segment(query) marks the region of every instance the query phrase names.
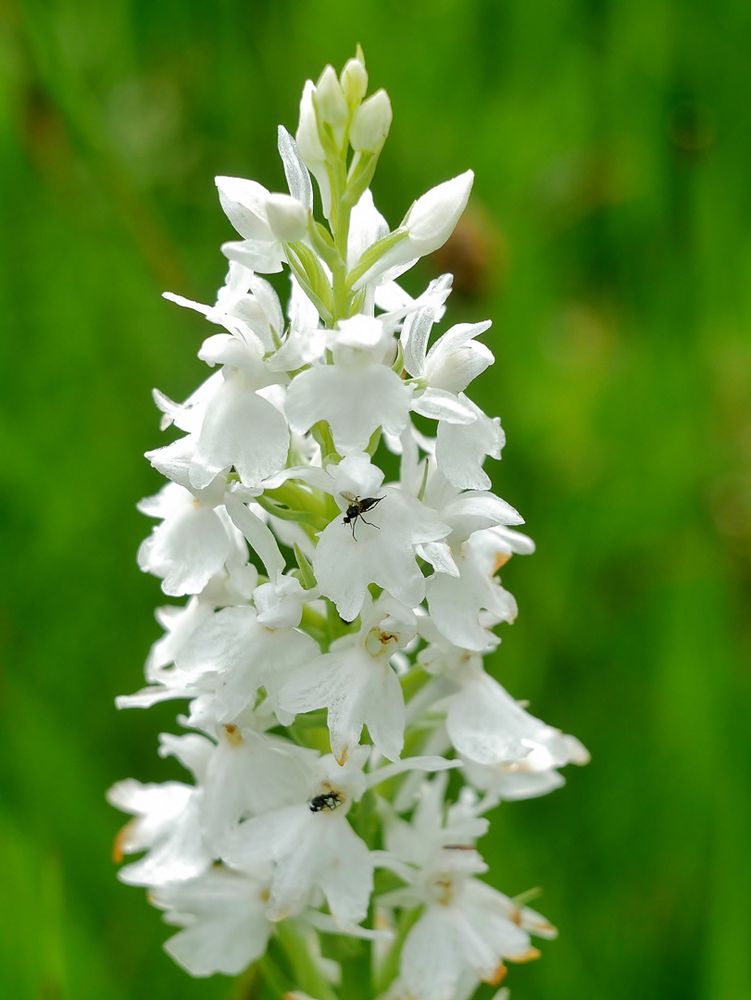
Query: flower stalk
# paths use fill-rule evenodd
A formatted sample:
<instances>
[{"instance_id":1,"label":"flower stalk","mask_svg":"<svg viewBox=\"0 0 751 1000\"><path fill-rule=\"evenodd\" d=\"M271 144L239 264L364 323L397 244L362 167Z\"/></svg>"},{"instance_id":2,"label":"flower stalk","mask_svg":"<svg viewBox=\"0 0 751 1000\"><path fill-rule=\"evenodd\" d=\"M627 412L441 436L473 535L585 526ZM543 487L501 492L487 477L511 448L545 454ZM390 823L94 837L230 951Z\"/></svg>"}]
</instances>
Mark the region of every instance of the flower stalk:
<instances>
[{"instance_id":1,"label":"flower stalk","mask_svg":"<svg viewBox=\"0 0 751 1000\"><path fill-rule=\"evenodd\" d=\"M542 795L562 784L561 767L588 759L579 742L534 717L485 670L483 659L498 646L497 625L514 621L517 605L497 575L512 556L534 551L516 510L493 493L484 462L499 458L505 439L498 419L487 416L464 392L494 359L479 339L490 323L456 324L439 334L452 279L444 274L413 299L396 279L448 239L469 197L473 175L467 171L418 198L393 230L376 208L369 188L391 124L391 103L382 89L367 97L367 73L360 49L338 76L331 66L303 89L296 140L280 126L278 147L290 193L272 193L253 180L217 177L221 205L241 238L223 245L230 269L213 306L167 294L174 303L201 312L215 329L197 353L213 372L183 404L155 391L164 429L177 429L175 440L146 454L168 483L139 507L158 522L139 550L139 566L160 579L165 595L184 601L158 610L163 633L148 655L145 689L117 700L120 708L178 701L181 734L161 734L158 753L175 758L192 780L153 784L122 780L110 790L110 801L133 817L118 836L118 853L141 855L119 870L123 882L143 886L177 931L164 947L194 977L255 971L274 995L317 1000L469 1000L481 982L499 984L508 964L538 956L531 939L556 934L543 916L488 886L477 842L488 830L487 812L502 802ZM290 282L286 311L266 277L286 269ZM323 216L316 219L313 180Z\"/></svg>"}]
</instances>

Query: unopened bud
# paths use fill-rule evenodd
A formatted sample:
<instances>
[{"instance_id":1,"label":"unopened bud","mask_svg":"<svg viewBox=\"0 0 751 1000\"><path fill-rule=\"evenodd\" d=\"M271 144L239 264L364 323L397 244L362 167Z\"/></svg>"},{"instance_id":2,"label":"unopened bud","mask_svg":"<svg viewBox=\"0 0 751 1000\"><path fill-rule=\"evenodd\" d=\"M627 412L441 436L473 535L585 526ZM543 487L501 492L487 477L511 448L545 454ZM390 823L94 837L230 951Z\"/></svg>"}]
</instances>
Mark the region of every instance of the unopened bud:
<instances>
[{"instance_id":1,"label":"unopened bud","mask_svg":"<svg viewBox=\"0 0 751 1000\"><path fill-rule=\"evenodd\" d=\"M383 146L389 131L392 120L392 112L390 100L386 91L381 89L362 103L355 113L350 133L350 143L355 151L379 152Z\"/></svg>"},{"instance_id":2,"label":"unopened bud","mask_svg":"<svg viewBox=\"0 0 751 1000\"><path fill-rule=\"evenodd\" d=\"M371 282L379 275L431 253L443 246L453 231L467 203L472 186L473 176L472 170L466 172L433 188L414 202L397 230L372 245L362 256L355 270L357 275L352 279L354 289L358 290L365 282Z\"/></svg>"},{"instance_id":3,"label":"unopened bud","mask_svg":"<svg viewBox=\"0 0 751 1000\"><path fill-rule=\"evenodd\" d=\"M300 103L299 122L296 134L296 142L299 155L309 168L314 169L314 165L325 162L325 154L319 138L313 97L315 93L315 86L311 81L307 81L304 88Z\"/></svg>"},{"instance_id":4,"label":"unopened bud","mask_svg":"<svg viewBox=\"0 0 751 1000\"><path fill-rule=\"evenodd\" d=\"M365 67L358 58L352 58L345 64L340 77L341 86L345 98L352 107L357 106L363 99L367 91L368 77Z\"/></svg>"},{"instance_id":5,"label":"unopened bud","mask_svg":"<svg viewBox=\"0 0 751 1000\"><path fill-rule=\"evenodd\" d=\"M460 216L466 207L474 177L472 170L462 174L438 185L417 200L411 207L401 225L408 230L410 251L414 251L413 256L423 256L441 247L452 233Z\"/></svg>"},{"instance_id":6,"label":"unopened bud","mask_svg":"<svg viewBox=\"0 0 751 1000\"><path fill-rule=\"evenodd\" d=\"M276 238L282 242L291 242L301 239L307 230L308 214L303 205L294 198L285 194L271 194L268 199L266 206L266 214L269 225Z\"/></svg>"},{"instance_id":7,"label":"unopened bud","mask_svg":"<svg viewBox=\"0 0 751 1000\"><path fill-rule=\"evenodd\" d=\"M334 128L345 126L349 116L349 109L343 91L333 67L329 65L324 70L317 84L315 94L315 105L320 121L328 124Z\"/></svg>"}]
</instances>

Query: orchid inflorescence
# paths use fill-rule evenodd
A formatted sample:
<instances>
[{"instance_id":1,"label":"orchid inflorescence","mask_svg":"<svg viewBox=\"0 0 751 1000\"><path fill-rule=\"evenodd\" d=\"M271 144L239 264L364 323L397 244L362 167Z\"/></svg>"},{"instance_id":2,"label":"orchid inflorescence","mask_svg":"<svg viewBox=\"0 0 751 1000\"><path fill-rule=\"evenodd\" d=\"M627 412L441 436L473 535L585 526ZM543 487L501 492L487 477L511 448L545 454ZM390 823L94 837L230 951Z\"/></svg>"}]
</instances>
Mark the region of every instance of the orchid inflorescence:
<instances>
[{"instance_id":1,"label":"orchid inflorescence","mask_svg":"<svg viewBox=\"0 0 751 1000\"><path fill-rule=\"evenodd\" d=\"M471 997L480 982L500 983L508 963L538 956L530 938L556 934L542 916L478 878L488 870L475 845L488 828L486 813L500 802L541 795L561 785L560 767L588 759L581 743L536 719L483 669L483 656L500 643L492 628L515 619L517 604L495 575L512 555L534 551L515 509L492 493L483 460L501 457L502 427L464 394L470 382L494 361L479 339L490 322L456 324L433 339L451 289L451 275L442 275L414 299L396 282L417 260L445 244L467 203L474 176L469 170L419 197L393 231L375 206L369 187L391 123L391 102L383 89L366 98L367 74L360 50L338 76L330 66L303 90L296 138L279 127L279 150L290 194L273 194L252 180L217 177L221 205L242 239L223 245L229 273L212 307L168 294L221 329L203 342L197 356L215 370L182 405L155 391L164 429L175 426L182 436L146 456L170 482L139 508L159 522L139 550L139 566L160 578L165 595L188 600L157 612L164 631L146 661L147 688L118 700L119 707L147 707L173 698L187 702L182 735L162 734L158 750L191 772L193 783L121 781L110 790L110 802L133 816L116 840L117 855L146 852L119 872L124 882L149 888L151 900L179 930L165 945L170 955L193 976L242 973L281 996L452 1000ZM291 285L286 318L267 275L286 267ZM315 219L312 176L317 184L322 222Z\"/></svg>"}]
</instances>

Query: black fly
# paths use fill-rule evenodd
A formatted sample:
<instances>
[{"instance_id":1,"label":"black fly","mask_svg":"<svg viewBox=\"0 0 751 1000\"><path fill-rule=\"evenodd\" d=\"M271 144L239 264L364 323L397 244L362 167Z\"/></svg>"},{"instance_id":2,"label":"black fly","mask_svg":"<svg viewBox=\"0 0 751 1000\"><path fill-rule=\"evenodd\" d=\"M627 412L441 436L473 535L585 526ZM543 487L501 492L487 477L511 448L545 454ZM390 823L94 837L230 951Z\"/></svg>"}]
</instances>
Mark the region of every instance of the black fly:
<instances>
[{"instance_id":1,"label":"black fly","mask_svg":"<svg viewBox=\"0 0 751 1000\"><path fill-rule=\"evenodd\" d=\"M380 530L378 525L372 523L364 518L363 514L376 506L385 497L373 497L361 498L348 493L341 494L348 502L348 506L343 521L344 524L351 524L353 538L356 542L355 527L358 517L366 524L375 527Z\"/></svg>"},{"instance_id":2,"label":"black fly","mask_svg":"<svg viewBox=\"0 0 751 1000\"><path fill-rule=\"evenodd\" d=\"M335 790L327 793L323 793L315 796L309 803L309 808L311 812L317 812L325 810L332 811L336 809L342 802L341 796Z\"/></svg>"}]
</instances>

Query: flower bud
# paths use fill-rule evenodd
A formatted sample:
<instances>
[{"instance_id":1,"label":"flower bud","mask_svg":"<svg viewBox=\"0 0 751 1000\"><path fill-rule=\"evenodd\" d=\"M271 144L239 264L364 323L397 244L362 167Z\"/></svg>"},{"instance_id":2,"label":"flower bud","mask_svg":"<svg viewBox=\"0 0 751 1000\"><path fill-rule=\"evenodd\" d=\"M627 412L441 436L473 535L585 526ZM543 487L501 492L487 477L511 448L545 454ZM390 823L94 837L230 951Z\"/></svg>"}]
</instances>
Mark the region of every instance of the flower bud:
<instances>
[{"instance_id":1,"label":"flower bud","mask_svg":"<svg viewBox=\"0 0 751 1000\"><path fill-rule=\"evenodd\" d=\"M472 186L474 174L470 169L462 174L433 188L414 202L401 225L408 230L409 238L409 245L415 256L423 256L440 248L450 236L466 206Z\"/></svg>"},{"instance_id":2,"label":"flower bud","mask_svg":"<svg viewBox=\"0 0 751 1000\"><path fill-rule=\"evenodd\" d=\"M355 113L350 133L350 143L355 151L374 152L379 152L382 148L388 134L392 119L392 112L390 100L386 91L381 89L362 103Z\"/></svg>"},{"instance_id":3,"label":"flower bud","mask_svg":"<svg viewBox=\"0 0 751 1000\"><path fill-rule=\"evenodd\" d=\"M363 99L367 91L368 76L364 64L357 58L352 58L345 64L340 77L341 86L345 98L351 106L357 106Z\"/></svg>"},{"instance_id":4,"label":"flower bud","mask_svg":"<svg viewBox=\"0 0 751 1000\"><path fill-rule=\"evenodd\" d=\"M326 169L326 154L320 139L314 98L316 89L312 81L307 81L304 87L300 103L299 123L295 138L298 153L303 162L314 175L319 185L324 213L328 217L330 209L331 195Z\"/></svg>"},{"instance_id":5,"label":"flower bud","mask_svg":"<svg viewBox=\"0 0 751 1000\"><path fill-rule=\"evenodd\" d=\"M357 267L358 275L353 284L355 290L393 269L411 265L418 259L439 249L451 235L467 203L475 174L471 170L436 186L414 202L398 229L385 238L372 245L361 258Z\"/></svg>"},{"instance_id":6,"label":"flower bud","mask_svg":"<svg viewBox=\"0 0 751 1000\"><path fill-rule=\"evenodd\" d=\"M270 228L278 240L282 242L290 242L298 240L305 234L307 228L308 214L303 205L294 198L285 194L270 194L266 206L266 214Z\"/></svg>"},{"instance_id":7,"label":"flower bud","mask_svg":"<svg viewBox=\"0 0 751 1000\"><path fill-rule=\"evenodd\" d=\"M217 176L215 180L222 208L232 224L245 240L269 241L270 235L265 210L269 195L267 189L255 181L227 176Z\"/></svg>"},{"instance_id":8,"label":"flower bud","mask_svg":"<svg viewBox=\"0 0 751 1000\"><path fill-rule=\"evenodd\" d=\"M343 91L333 67L329 65L324 70L319 79L315 92L315 107L321 122L328 124L334 128L345 126L349 116L349 109Z\"/></svg>"},{"instance_id":9,"label":"flower bud","mask_svg":"<svg viewBox=\"0 0 751 1000\"><path fill-rule=\"evenodd\" d=\"M314 169L314 165L325 162L326 157L319 138L316 115L313 99L315 92L315 86L311 81L307 81L304 87L300 103L299 122L295 138L299 155L310 169Z\"/></svg>"}]
</instances>

